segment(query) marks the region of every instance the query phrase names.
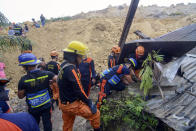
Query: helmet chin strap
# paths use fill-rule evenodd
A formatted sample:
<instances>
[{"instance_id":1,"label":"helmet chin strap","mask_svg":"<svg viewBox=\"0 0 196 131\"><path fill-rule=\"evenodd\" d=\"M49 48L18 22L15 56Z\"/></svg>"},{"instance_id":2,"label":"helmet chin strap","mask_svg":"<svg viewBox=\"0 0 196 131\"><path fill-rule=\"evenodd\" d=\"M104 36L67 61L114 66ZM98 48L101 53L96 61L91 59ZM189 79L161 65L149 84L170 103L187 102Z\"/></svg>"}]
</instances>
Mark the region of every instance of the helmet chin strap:
<instances>
[{"instance_id":1,"label":"helmet chin strap","mask_svg":"<svg viewBox=\"0 0 196 131\"><path fill-rule=\"evenodd\" d=\"M79 64L77 61L77 56L78 56L76 52L78 51L75 50L74 52L75 56L75 60L74 60L76 65L80 65Z\"/></svg>"},{"instance_id":2,"label":"helmet chin strap","mask_svg":"<svg viewBox=\"0 0 196 131\"><path fill-rule=\"evenodd\" d=\"M28 71L28 66L24 66L25 71L29 72Z\"/></svg>"}]
</instances>

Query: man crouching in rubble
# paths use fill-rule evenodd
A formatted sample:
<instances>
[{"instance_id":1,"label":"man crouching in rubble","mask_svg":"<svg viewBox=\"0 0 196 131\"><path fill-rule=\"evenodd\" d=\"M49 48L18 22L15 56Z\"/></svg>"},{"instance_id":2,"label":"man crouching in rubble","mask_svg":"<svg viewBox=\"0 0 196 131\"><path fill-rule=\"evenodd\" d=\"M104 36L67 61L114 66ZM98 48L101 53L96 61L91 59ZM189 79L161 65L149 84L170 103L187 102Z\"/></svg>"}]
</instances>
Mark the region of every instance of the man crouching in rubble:
<instances>
[{"instance_id":1,"label":"man crouching in rubble","mask_svg":"<svg viewBox=\"0 0 196 131\"><path fill-rule=\"evenodd\" d=\"M99 131L100 129L100 113L96 106L92 102L88 97L83 89L82 85L80 81L80 73L77 71L76 66L78 66L82 61L83 56L85 56L88 48L82 43L77 41L72 41L67 47L64 51L64 61L61 65L61 67L60 71L58 75L59 98L59 106L62 111L63 125L63 131L72 131L74 121L76 116L81 116L90 121L92 126L93 127L95 131Z\"/></svg>"},{"instance_id":2,"label":"man crouching in rubble","mask_svg":"<svg viewBox=\"0 0 196 131\"><path fill-rule=\"evenodd\" d=\"M135 59L131 58L129 58L127 63L115 66L106 70L101 73L100 86L100 91L98 97L97 104L97 108L101 108L100 107L104 98L105 100L107 96L111 94L111 90L121 91L125 89L126 85L128 85L133 82L132 79L131 75L135 74L134 73L132 69L133 67L134 69L137 65L137 61Z\"/></svg>"}]
</instances>

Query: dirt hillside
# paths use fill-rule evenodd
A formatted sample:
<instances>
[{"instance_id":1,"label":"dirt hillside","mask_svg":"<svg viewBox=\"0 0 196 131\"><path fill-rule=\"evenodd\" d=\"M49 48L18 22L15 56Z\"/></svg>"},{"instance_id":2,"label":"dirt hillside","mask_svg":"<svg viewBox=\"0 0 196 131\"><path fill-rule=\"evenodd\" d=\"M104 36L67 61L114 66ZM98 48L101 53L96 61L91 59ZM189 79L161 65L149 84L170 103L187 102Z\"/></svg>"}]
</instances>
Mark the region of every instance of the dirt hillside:
<instances>
[{"instance_id":1,"label":"dirt hillside","mask_svg":"<svg viewBox=\"0 0 196 131\"><path fill-rule=\"evenodd\" d=\"M170 17L171 18L181 16L186 16L192 14L196 14L196 9L195 11L196 5L196 3L190 3L186 5L182 3L179 3L179 4L168 6L169 7L163 6L152 5L148 6L140 6L138 7L136 12L136 16L142 18L142 17L147 18L166 18ZM107 17L111 18L112 17L126 17L129 6L125 4L117 6L113 6L109 5L106 9L93 11L89 11L88 13L84 13L82 12L72 17L75 18L84 18Z\"/></svg>"},{"instance_id":2,"label":"dirt hillside","mask_svg":"<svg viewBox=\"0 0 196 131\"><path fill-rule=\"evenodd\" d=\"M60 21L51 23L47 23L45 27L37 29L31 27L29 32L27 36L34 44L33 49L33 53L38 57L44 57L48 62L49 58L49 52L54 49L58 50L62 59L62 54L61 50L65 48L69 42L73 40L77 40L82 42L88 45L89 49L88 56L93 58L95 60L96 70L99 72L106 68L107 62L107 57L110 51L111 47L117 44L120 38L124 23L125 19L123 18L90 18L86 19L78 19L66 21ZM176 18L158 19L154 19L150 18L146 19L136 18L131 28L127 41L133 40L134 39L138 39L132 32L136 30L141 30L145 34L153 38L174 30L181 27L189 24L192 22L188 16L186 17ZM21 76L25 72L18 66L17 57L20 52L17 50L13 50L13 51L5 53L4 54L3 62L7 65L6 72L8 77L12 78L12 80L8 87L11 88L11 96L15 96L18 81Z\"/></svg>"},{"instance_id":3,"label":"dirt hillside","mask_svg":"<svg viewBox=\"0 0 196 131\"><path fill-rule=\"evenodd\" d=\"M46 26L38 29L30 27L33 23L27 22L29 26L30 30L27 34L28 39L30 39L33 43L33 52L38 58L41 57L45 58L46 62L48 62L50 57L49 54L54 49L58 51L60 55L60 59L62 60L62 50L67 46L69 42L73 40L77 40L82 42L86 44L89 48L88 56L94 59L97 72L101 72L103 70L107 68L107 57L109 54L112 46L117 45L120 38L122 32L125 19L124 11L120 13L113 8L112 7L112 12L118 13L118 15L112 15L112 17L107 17L114 13L108 13L107 14L108 9L101 11L103 13L97 17L97 13L90 14L82 14L82 17L78 16L75 17L71 20L65 21L61 21L46 23ZM139 38L132 33L136 30L140 30L146 35L152 38L160 36L169 32L190 24L194 22L195 18L194 14L190 15L173 17L161 18L151 17L153 18L148 18L143 16L140 11L138 11L134 20L128 36L127 41L138 39ZM18 49L14 49L8 52L4 52L0 60L6 64L6 70L7 77L12 79L8 86L10 90L11 106L15 112L20 111L24 111L26 107L25 104L25 100L19 100L17 97L17 90L18 82L21 76L25 73L23 69L18 66L18 56L20 55L20 51ZM56 131L61 130L62 121L59 109L58 111L57 109L53 116L55 120L54 126L56 125L54 128ZM6 35L8 31L4 30L0 31L0 35ZM76 125L75 129L79 128L81 131L81 125ZM84 119L83 122L77 122L78 123L87 123ZM89 18L84 16L88 16L90 15L92 16ZM106 17L102 15L107 13ZM82 119L77 119L79 121Z\"/></svg>"}]
</instances>

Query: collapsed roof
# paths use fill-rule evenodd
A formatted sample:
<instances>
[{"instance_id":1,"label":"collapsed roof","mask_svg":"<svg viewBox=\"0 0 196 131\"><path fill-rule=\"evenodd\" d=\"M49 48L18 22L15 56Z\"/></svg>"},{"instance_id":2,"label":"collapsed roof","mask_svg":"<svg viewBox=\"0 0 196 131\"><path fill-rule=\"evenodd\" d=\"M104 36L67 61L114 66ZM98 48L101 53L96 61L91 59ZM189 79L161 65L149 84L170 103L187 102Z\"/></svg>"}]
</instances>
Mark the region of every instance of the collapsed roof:
<instances>
[{"instance_id":1,"label":"collapsed roof","mask_svg":"<svg viewBox=\"0 0 196 131\"><path fill-rule=\"evenodd\" d=\"M160 96L160 92L156 89L153 90L155 91L152 91L151 95L155 95L156 97L147 101L147 111L154 114L157 117L164 122L173 129L183 131L181 130L186 130L191 128L195 129L196 119L196 109L195 111L196 105L196 57L186 56L184 56L175 61L169 63L163 67L162 72L163 73L167 73L164 77L168 77L167 81L163 78L162 77L161 86L165 97L164 101ZM172 75L174 76L172 79Z\"/></svg>"},{"instance_id":2,"label":"collapsed roof","mask_svg":"<svg viewBox=\"0 0 196 131\"><path fill-rule=\"evenodd\" d=\"M182 56L189 51L193 49L196 45L196 24L192 24L177 30L169 33L165 35L152 39L142 39L129 42L124 45L121 51L121 53L119 57L119 63L123 63L124 62L124 58L128 57L130 53L134 52L138 44L143 45L146 51L146 52L150 52L153 50L157 50L161 51L159 53L163 55L165 55L165 61L168 62L172 60L172 57L180 57ZM148 53L144 54L147 55L147 54Z\"/></svg>"},{"instance_id":3,"label":"collapsed roof","mask_svg":"<svg viewBox=\"0 0 196 131\"><path fill-rule=\"evenodd\" d=\"M160 54L164 53L165 57L170 57L170 60L166 62L168 64L162 65L158 64L157 68L160 73L161 81L161 87L164 93L165 99L163 100L160 93L158 89L153 89L150 93L150 95L155 97L147 101L147 107L146 111L153 114L169 126L175 130L181 130L179 131L187 130L191 131L196 130L196 80L196 47L195 49L196 43L196 24L192 24L187 26L167 34L153 39L147 40L138 40L127 43L123 48L119 59L119 63L122 63L124 58L128 56L132 51L133 53L138 43L143 45L147 50L147 52L151 52L151 50L160 50ZM139 89L131 89L129 90L140 92Z\"/></svg>"}]
</instances>

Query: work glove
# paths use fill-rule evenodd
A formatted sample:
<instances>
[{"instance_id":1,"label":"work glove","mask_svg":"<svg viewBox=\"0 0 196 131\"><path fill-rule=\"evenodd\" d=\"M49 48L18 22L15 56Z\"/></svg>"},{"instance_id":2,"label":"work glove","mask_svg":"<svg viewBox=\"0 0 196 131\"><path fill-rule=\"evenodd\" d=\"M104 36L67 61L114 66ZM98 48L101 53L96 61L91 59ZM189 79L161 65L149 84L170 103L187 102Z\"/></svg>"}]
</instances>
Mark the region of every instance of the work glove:
<instances>
[{"instance_id":1,"label":"work glove","mask_svg":"<svg viewBox=\"0 0 196 131\"><path fill-rule=\"evenodd\" d=\"M91 102L93 101L89 99L87 104L89 107L93 115L94 114L97 112L97 106Z\"/></svg>"}]
</instances>

